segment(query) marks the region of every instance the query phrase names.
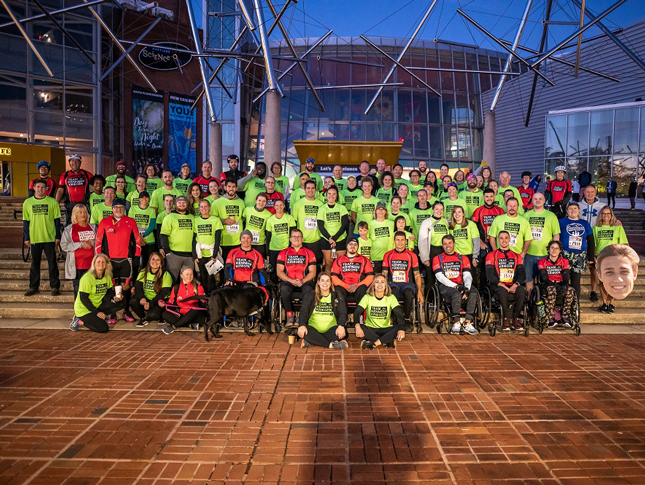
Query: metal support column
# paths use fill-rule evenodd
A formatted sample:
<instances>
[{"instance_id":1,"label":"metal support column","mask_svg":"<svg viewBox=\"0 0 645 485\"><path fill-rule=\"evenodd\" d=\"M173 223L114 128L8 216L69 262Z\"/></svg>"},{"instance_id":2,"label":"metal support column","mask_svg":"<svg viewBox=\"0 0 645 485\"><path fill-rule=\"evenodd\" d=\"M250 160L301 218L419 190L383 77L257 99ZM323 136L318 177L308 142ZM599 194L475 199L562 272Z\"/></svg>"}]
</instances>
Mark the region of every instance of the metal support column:
<instances>
[{"instance_id":1,"label":"metal support column","mask_svg":"<svg viewBox=\"0 0 645 485\"><path fill-rule=\"evenodd\" d=\"M202 81L204 84L205 93L211 122L216 120L212 96L206 76L206 64L204 58L200 56L198 59ZM191 29L197 53L201 55L202 53L202 47L197 28L192 4L192 0L186 0Z\"/></svg>"},{"instance_id":2,"label":"metal support column","mask_svg":"<svg viewBox=\"0 0 645 485\"><path fill-rule=\"evenodd\" d=\"M267 33L266 31L264 17L261 5L259 0L254 0L254 2L258 24L258 30L259 30L265 64L266 74L270 90L278 91L281 97L285 97L277 80L273 66L272 58ZM240 0L240 4L242 4L244 0Z\"/></svg>"}]
</instances>

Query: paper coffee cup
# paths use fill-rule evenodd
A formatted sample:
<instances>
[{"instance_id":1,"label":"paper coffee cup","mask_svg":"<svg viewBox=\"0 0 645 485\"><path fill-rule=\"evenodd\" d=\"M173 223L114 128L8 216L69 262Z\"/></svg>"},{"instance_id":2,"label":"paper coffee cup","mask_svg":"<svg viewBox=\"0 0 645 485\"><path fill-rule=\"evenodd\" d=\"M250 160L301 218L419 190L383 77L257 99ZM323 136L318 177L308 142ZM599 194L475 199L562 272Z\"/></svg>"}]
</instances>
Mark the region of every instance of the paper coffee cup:
<instances>
[{"instance_id":1,"label":"paper coffee cup","mask_svg":"<svg viewBox=\"0 0 645 485\"><path fill-rule=\"evenodd\" d=\"M121 285L117 285L116 287L115 285L115 293L116 297L121 297L122 293L122 287Z\"/></svg>"},{"instance_id":2,"label":"paper coffee cup","mask_svg":"<svg viewBox=\"0 0 645 485\"><path fill-rule=\"evenodd\" d=\"M294 344L296 340L296 336L294 335L289 335L288 337L288 341L290 345Z\"/></svg>"}]
</instances>

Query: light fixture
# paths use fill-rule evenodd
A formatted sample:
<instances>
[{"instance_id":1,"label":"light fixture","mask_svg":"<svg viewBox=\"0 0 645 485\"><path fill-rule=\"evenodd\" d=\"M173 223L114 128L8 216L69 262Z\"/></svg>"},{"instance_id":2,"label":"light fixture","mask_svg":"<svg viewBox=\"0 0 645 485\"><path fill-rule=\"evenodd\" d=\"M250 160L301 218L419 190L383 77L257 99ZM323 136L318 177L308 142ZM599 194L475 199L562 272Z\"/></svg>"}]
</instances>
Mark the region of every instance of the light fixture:
<instances>
[{"instance_id":1,"label":"light fixture","mask_svg":"<svg viewBox=\"0 0 645 485\"><path fill-rule=\"evenodd\" d=\"M20 134L20 137L24 137L24 134Z\"/></svg>"}]
</instances>

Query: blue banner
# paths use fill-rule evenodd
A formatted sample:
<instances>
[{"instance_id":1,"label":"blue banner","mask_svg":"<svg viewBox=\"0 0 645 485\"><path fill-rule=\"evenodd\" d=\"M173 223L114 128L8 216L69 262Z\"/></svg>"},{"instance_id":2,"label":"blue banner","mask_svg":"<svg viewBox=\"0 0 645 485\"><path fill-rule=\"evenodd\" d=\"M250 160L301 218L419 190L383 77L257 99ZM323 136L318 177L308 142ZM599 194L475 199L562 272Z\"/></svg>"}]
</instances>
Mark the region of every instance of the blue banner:
<instances>
[{"instance_id":1,"label":"blue banner","mask_svg":"<svg viewBox=\"0 0 645 485\"><path fill-rule=\"evenodd\" d=\"M182 164L187 163L190 167L192 173L196 173L196 109L191 111L191 108L196 98L188 96L174 94L170 93L169 98L169 132L168 155L168 167L175 175L180 171Z\"/></svg>"}]
</instances>

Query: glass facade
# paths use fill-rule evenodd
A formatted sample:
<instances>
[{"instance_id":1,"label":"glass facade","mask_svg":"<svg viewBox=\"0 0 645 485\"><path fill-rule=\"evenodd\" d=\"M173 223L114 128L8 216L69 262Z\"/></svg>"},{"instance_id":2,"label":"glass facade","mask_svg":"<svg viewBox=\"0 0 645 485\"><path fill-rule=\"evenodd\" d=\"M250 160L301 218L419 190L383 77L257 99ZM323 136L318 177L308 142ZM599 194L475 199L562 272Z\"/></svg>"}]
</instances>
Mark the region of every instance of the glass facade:
<instances>
[{"instance_id":1,"label":"glass facade","mask_svg":"<svg viewBox=\"0 0 645 485\"><path fill-rule=\"evenodd\" d=\"M425 159L434 169L446 161L452 168L469 167L482 160L483 124L480 93L499 82L498 75L457 73L446 71L414 71L416 75L439 92L441 96L436 95L402 69L396 69L389 82L403 85L385 87L368 114L363 113L376 92L377 87L326 89L317 91L326 109L321 111L301 72L297 67L281 80L285 96L282 101L282 138L283 158L290 166L300 168L293 142L297 140L316 140L403 141L399 162L409 168ZM305 66L315 86L344 86L382 83L393 62L368 46L359 38L332 38L312 52ZM405 66L500 71L503 67L504 54L466 46L447 45L426 41L416 41L401 61ZM250 161L263 160L263 137L264 103L262 99L251 113L246 154ZM291 57L291 52L285 43L273 44L274 65L278 74L287 69L292 61L277 58L278 56ZM397 58L407 41L403 39L371 39L392 57ZM315 40L308 39L295 44L298 55L302 55ZM261 92L261 86L253 87L254 96Z\"/></svg>"},{"instance_id":2,"label":"glass facade","mask_svg":"<svg viewBox=\"0 0 645 485\"><path fill-rule=\"evenodd\" d=\"M607 178L611 177L618 183L618 196L627 196L628 190L632 177L642 179L645 173L645 103L639 102L618 105L553 112L546 116L545 162L545 173L550 176L554 176L554 168L559 165L566 165L568 179L576 179L580 171L589 170L600 193L606 193Z\"/></svg>"},{"instance_id":3,"label":"glass facade","mask_svg":"<svg viewBox=\"0 0 645 485\"><path fill-rule=\"evenodd\" d=\"M62 147L69 153L78 153L83 156L84 167L95 171L99 152L98 142L99 118L99 96L96 72L101 48L98 37L100 27L87 9L81 9L55 16L57 20L64 26L97 63L93 64L79 52L51 21L45 18L21 24L55 75L50 78L16 27L11 26L0 29L0 140L22 143L52 145ZM9 0L10 7L19 19L42 13L34 2L23 0ZM65 0L47 0L42 2L49 11L69 6ZM9 23L11 19L4 8L0 8L0 24Z\"/></svg>"}]
</instances>

